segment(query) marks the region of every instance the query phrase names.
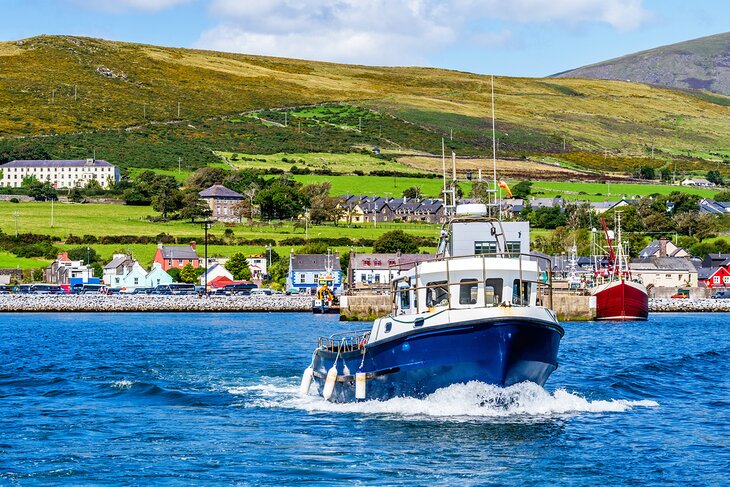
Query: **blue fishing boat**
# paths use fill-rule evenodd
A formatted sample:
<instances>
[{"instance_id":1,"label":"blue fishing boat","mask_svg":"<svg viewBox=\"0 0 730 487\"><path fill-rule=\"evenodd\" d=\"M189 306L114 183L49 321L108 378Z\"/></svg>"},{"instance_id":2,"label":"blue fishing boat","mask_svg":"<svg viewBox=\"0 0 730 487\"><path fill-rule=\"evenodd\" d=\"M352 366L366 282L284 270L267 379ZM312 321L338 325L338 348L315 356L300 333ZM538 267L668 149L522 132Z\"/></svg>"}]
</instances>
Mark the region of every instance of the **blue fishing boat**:
<instances>
[{"instance_id":1,"label":"blue fishing boat","mask_svg":"<svg viewBox=\"0 0 730 487\"><path fill-rule=\"evenodd\" d=\"M474 381L501 386L530 381L542 386L558 365L557 358L559 344L564 332L552 310L552 280L548 265L541 265L542 257L530 253L529 222L505 222L489 216L487 204L453 205L453 215L442 229L438 254L433 258L407 270L393 269L394 278L391 282L392 311L388 316L376 319L370 329L321 337L302 379L301 393L309 393L313 382L318 393L330 401L385 400L400 396L423 397L449 385Z\"/></svg>"}]
</instances>

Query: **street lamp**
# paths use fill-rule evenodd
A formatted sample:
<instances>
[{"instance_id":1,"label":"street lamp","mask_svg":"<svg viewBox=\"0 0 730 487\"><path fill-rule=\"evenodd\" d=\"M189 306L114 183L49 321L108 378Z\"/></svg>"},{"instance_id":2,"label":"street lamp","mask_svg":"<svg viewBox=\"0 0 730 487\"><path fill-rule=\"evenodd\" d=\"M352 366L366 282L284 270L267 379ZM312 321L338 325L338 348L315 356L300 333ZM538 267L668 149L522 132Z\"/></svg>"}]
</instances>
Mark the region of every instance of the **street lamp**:
<instances>
[{"instance_id":1,"label":"street lamp","mask_svg":"<svg viewBox=\"0 0 730 487\"><path fill-rule=\"evenodd\" d=\"M213 222L207 219L202 223L205 233L204 244L204 280L205 294L208 295L208 276L207 272L208 268L208 232Z\"/></svg>"}]
</instances>

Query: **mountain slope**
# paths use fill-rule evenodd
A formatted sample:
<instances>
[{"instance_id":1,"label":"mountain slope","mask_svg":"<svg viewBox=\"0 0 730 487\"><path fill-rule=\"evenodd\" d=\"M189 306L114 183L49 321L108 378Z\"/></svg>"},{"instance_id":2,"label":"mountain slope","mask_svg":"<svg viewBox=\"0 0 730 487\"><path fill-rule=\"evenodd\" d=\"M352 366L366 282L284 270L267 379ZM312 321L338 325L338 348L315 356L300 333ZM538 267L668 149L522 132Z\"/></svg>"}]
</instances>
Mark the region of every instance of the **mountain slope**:
<instances>
[{"instance_id":1,"label":"mountain slope","mask_svg":"<svg viewBox=\"0 0 730 487\"><path fill-rule=\"evenodd\" d=\"M391 68L360 66L162 47L65 36L42 36L0 45L0 139L128 128L149 142L167 137L168 130L143 130L139 128L169 126L171 131L192 130L204 121L256 110L330 102L343 102L386 114L427 131L434 147L440 148L440 138L454 132L454 140L464 139L477 148L489 146L491 124L487 118L490 114L489 77L460 72L416 67ZM557 152L565 146L598 153L644 154L648 146L672 148L727 148L730 129L730 98L702 96L635 83L578 79L561 80L497 77L495 81L497 128L502 153L519 155L523 150ZM214 130L239 141L250 140L248 128L235 133L222 125ZM224 151L256 151L233 144ZM404 147L399 143L398 148L431 150L428 146ZM214 139L206 147L216 148ZM195 131L189 139L200 137Z\"/></svg>"},{"instance_id":2,"label":"mountain slope","mask_svg":"<svg viewBox=\"0 0 730 487\"><path fill-rule=\"evenodd\" d=\"M556 74L552 77L567 78L582 78L636 81L649 84L684 89L705 90L730 96L730 33L723 33L648 50Z\"/></svg>"}]
</instances>

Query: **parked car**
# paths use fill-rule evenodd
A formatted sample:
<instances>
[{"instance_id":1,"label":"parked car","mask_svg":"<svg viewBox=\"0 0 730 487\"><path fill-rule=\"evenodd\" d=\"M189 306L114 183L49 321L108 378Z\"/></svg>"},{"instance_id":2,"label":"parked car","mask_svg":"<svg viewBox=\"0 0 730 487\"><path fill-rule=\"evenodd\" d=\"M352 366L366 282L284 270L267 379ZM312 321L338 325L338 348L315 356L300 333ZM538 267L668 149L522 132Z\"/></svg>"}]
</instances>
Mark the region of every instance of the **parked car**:
<instances>
[{"instance_id":1,"label":"parked car","mask_svg":"<svg viewBox=\"0 0 730 487\"><path fill-rule=\"evenodd\" d=\"M238 283L240 284L230 284L222 288L230 292L234 295L249 295L253 289L258 287L254 284Z\"/></svg>"},{"instance_id":2,"label":"parked car","mask_svg":"<svg viewBox=\"0 0 730 487\"><path fill-rule=\"evenodd\" d=\"M729 299L730 297L730 291L726 290L719 290L721 291L716 291L712 296L713 299Z\"/></svg>"},{"instance_id":3,"label":"parked car","mask_svg":"<svg viewBox=\"0 0 730 487\"><path fill-rule=\"evenodd\" d=\"M286 295L296 295L300 294L300 290L297 288L291 288L286 291Z\"/></svg>"},{"instance_id":4,"label":"parked car","mask_svg":"<svg viewBox=\"0 0 730 487\"><path fill-rule=\"evenodd\" d=\"M84 284L81 288L79 294L106 294L107 290L105 286L100 284Z\"/></svg>"},{"instance_id":5,"label":"parked car","mask_svg":"<svg viewBox=\"0 0 730 487\"><path fill-rule=\"evenodd\" d=\"M671 296L671 298L678 299L688 299L689 297L689 292L688 290L680 289L678 292Z\"/></svg>"},{"instance_id":6,"label":"parked car","mask_svg":"<svg viewBox=\"0 0 730 487\"><path fill-rule=\"evenodd\" d=\"M137 294L135 295L142 294L150 294L153 290L153 288L149 288L139 287L140 288L135 288L128 292L128 294Z\"/></svg>"},{"instance_id":7,"label":"parked car","mask_svg":"<svg viewBox=\"0 0 730 487\"><path fill-rule=\"evenodd\" d=\"M232 294L230 290L227 290L223 288L217 288L219 289L215 289L210 292L211 295L221 296L221 295L225 296L229 296Z\"/></svg>"},{"instance_id":8,"label":"parked car","mask_svg":"<svg viewBox=\"0 0 730 487\"><path fill-rule=\"evenodd\" d=\"M122 292L122 288L118 287L113 287L115 288L106 288L106 294L111 295L117 294L121 294Z\"/></svg>"},{"instance_id":9,"label":"parked car","mask_svg":"<svg viewBox=\"0 0 730 487\"><path fill-rule=\"evenodd\" d=\"M66 294L62 287L56 285L42 284L36 284L32 285L29 292L32 294L55 294L53 295L62 294Z\"/></svg>"},{"instance_id":10,"label":"parked car","mask_svg":"<svg viewBox=\"0 0 730 487\"><path fill-rule=\"evenodd\" d=\"M265 288L259 288L255 289L252 289L250 293L252 295L271 295L272 293L271 289Z\"/></svg>"}]
</instances>

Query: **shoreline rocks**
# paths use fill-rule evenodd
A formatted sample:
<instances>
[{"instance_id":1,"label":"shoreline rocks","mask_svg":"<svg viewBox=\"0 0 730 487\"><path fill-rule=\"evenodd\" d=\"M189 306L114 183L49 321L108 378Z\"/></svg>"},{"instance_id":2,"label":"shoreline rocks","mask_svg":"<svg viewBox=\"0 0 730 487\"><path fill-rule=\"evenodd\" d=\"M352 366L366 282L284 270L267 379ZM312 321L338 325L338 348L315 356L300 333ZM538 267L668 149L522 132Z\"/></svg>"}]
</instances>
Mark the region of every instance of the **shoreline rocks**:
<instances>
[{"instance_id":1,"label":"shoreline rocks","mask_svg":"<svg viewBox=\"0 0 730 487\"><path fill-rule=\"evenodd\" d=\"M683 299L661 298L649 299L649 312L730 312L730 299L709 299L705 298L699 299Z\"/></svg>"},{"instance_id":2,"label":"shoreline rocks","mask_svg":"<svg viewBox=\"0 0 730 487\"><path fill-rule=\"evenodd\" d=\"M273 296L192 296L176 295L168 296L134 295L35 295L12 294L10 295L0 295L0 312L238 312L302 312L311 311L312 297L275 295Z\"/></svg>"}]
</instances>

